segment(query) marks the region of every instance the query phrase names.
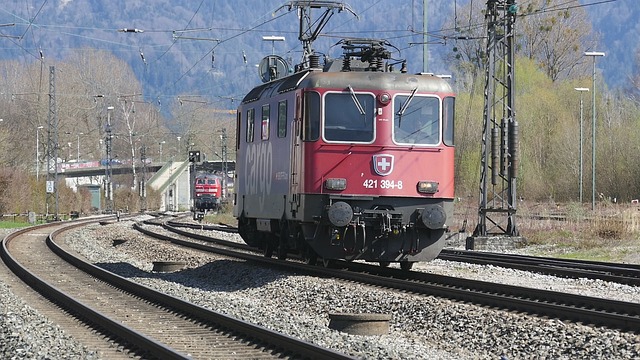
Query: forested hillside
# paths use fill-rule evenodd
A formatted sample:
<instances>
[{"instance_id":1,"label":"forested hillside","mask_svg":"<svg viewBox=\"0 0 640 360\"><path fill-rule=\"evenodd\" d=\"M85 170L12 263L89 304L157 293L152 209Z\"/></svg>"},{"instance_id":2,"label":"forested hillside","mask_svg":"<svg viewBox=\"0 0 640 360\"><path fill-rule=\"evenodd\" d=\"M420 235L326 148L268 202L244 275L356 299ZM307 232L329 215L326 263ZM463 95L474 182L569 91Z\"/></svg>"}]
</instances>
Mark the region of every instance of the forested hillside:
<instances>
[{"instance_id":1,"label":"forested hillside","mask_svg":"<svg viewBox=\"0 0 640 360\"><path fill-rule=\"evenodd\" d=\"M206 1L107 1L94 0L90 1L10 2L0 14L0 22L17 24L2 29L3 35L21 37L2 39L5 50L0 55L1 59L19 59L24 62L33 63L39 60L41 50L47 59L61 60L86 48L106 50L127 62L142 83L147 99L159 99L165 103L180 94L201 95L218 102L218 106L232 109L235 105L228 99L240 97L259 81L256 64L274 48L277 53L294 63L300 61L301 47L297 39L299 21L295 10L290 11L284 0L254 1L234 1L228 0ZM421 1L404 1L386 0L378 1L355 0L346 2L357 16L347 11L336 12L315 46L318 51L329 56L340 56L340 48L329 50L341 37L374 37L387 38L402 51L393 57L409 58L412 72L422 71L422 46L409 44L422 42L422 36L409 30L422 28ZM449 2L434 2L429 7L430 29L439 29L443 19L451 14L452 6ZM440 56L445 47L432 45L434 70L445 71ZM285 36L286 42L274 44L261 40L266 35ZM120 32L124 28L144 30L144 32ZM28 27L28 19L33 19L33 24Z\"/></svg>"},{"instance_id":2,"label":"forested hillside","mask_svg":"<svg viewBox=\"0 0 640 360\"><path fill-rule=\"evenodd\" d=\"M640 1L624 0L595 5L587 8L594 28L600 36L600 46L598 50L606 52L606 66L601 65L607 83L612 87L618 87L627 88L629 79L635 74L639 73L637 53L640 49L640 20ZM587 1L581 0L581 3L592 3L592 0Z\"/></svg>"},{"instance_id":3,"label":"forested hillside","mask_svg":"<svg viewBox=\"0 0 640 360\"><path fill-rule=\"evenodd\" d=\"M221 101L220 106L234 108L228 98L239 97L258 81L255 66L261 58L271 52L272 43L262 41L262 35L286 36L286 42L274 46L277 53L294 62L299 60L301 48L298 42L298 19L295 11L289 11L284 0L254 1L133 1L68 0L64 1L15 1L5 4L0 16L0 23L16 25L1 27L3 49L0 58L34 62L40 58L40 50L47 59L60 60L84 48L108 50L128 63L142 82L147 98L159 98L185 94L205 95ZM336 14L323 31L324 35L316 45L317 50L337 57L339 49L328 50L339 38L352 36L385 38L403 51L393 56L409 59L410 71L422 71L422 0L382 0L376 1L352 0L346 2L358 17L345 11ZM602 66L608 85L621 86L625 77L632 75L634 55L640 36L640 1L620 0L612 2L580 0L581 4L597 4L586 7L595 31L601 37L600 49L607 52L607 64ZM463 18L462 10L469 0L428 2L429 56L429 72L449 73L445 58L452 40L441 35L455 36L449 29L443 29L442 24ZM118 29L143 29L144 33L118 33ZM530 1L516 1L522 9ZM555 2L549 2L548 8L558 7Z\"/></svg>"}]
</instances>

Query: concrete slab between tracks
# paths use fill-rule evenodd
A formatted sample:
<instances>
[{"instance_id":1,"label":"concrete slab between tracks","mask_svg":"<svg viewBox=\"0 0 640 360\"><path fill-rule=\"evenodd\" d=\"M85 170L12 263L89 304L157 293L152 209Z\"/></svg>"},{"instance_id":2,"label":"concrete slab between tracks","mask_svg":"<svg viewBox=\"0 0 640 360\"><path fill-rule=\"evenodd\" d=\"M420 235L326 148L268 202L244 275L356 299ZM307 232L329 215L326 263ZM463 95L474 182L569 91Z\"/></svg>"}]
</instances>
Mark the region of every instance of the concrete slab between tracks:
<instances>
[{"instance_id":1,"label":"concrete slab between tracks","mask_svg":"<svg viewBox=\"0 0 640 360\"><path fill-rule=\"evenodd\" d=\"M389 333L389 322L392 316L388 314L383 314L361 313L357 314L349 313L330 313L329 315L330 321L329 328L343 332L356 335L384 335Z\"/></svg>"}]
</instances>

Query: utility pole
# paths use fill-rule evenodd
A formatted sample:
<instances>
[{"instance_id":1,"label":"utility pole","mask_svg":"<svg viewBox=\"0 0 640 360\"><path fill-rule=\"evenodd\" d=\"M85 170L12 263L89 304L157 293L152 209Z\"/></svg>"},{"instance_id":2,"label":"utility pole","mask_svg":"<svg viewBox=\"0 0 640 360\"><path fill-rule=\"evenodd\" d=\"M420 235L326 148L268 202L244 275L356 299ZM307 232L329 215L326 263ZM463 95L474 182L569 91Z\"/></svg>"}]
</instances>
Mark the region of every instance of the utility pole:
<instances>
[{"instance_id":1,"label":"utility pole","mask_svg":"<svg viewBox=\"0 0 640 360\"><path fill-rule=\"evenodd\" d=\"M111 112L114 108L112 105L107 108L107 115L106 136L105 140L106 156L105 179L105 200L106 204L105 209L105 213L111 214L114 210L114 204L112 174L112 139Z\"/></svg>"},{"instance_id":2,"label":"utility pole","mask_svg":"<svg viewBox=\"0 0 640 360\"><path fill-rule=\"evenodd\" d=\"M147 169L146 164L147 160L146 153L146 146L143 145L140 150L140 154L142 165L142 179L140 180L139 191L140 196L141 200L141 209L140 207L141 212L145 212L147 209L146 185L146 179Z\"/></svg>"},{"instance_id":3,"label":"utility pole","mask_svg":"<svg viewBox=\"0 0 640 360\"><path fill-rule=\"evenodd\" d=\"M59 208L58 201L59 199L57 190L58 180L58 121L56 105L55 72L55 67L50 65L49 109L48 120L47 172L46 191L46 214L48 219L50 206L54 208L53 221L59 221Z\"/></svg>"},{"instance_id":4,"label":"utility pole","mask_svg":"<svg viewBox=\"0 0 640 360\"><path fill-rule=\"evenodd\" d=\"M428 4L428 0L423 0L423 73L428 73L428 35L427 30L428 16L427 12Z\"/></svg>"},{"instance_id":5,"label":"utility pole","mask_svg":"<svg viewBox=\"0 0 640 360\"><path fill-rule=\"evenodd\" d=\"M515 115L515 24L517 9L516 0L488 0L486 13L487 31L487 56L482 143L480 198L478 223L472 236L467 241L467 248L475 248L477 238L498 237L518 237L519 233L516 224L516 182L518 163L518 125Z\"/></svg>"},{"instance_id":6,"label":"utility pole","mask_svg":"<svg viewBox=\"0 0 640 360\"><path fill-rule=\"evenodd\" d=\"M223 160L222 166L222 170L223 174L222 179L222 189L221 194L223 199L227 198L226 197L227 191L227 178L228 174L227 161L227 137L226 128L223 128L221 138L221 148L222 162Z\"/></svg>"}]
</instances>

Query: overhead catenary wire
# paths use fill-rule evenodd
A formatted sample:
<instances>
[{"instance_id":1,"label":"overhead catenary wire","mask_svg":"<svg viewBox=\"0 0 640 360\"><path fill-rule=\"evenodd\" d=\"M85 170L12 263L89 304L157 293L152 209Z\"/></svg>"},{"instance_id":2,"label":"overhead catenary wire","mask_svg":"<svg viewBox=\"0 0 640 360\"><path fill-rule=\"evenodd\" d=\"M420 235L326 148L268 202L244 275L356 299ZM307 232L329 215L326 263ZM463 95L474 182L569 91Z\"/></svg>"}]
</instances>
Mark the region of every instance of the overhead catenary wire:
<instances>
[{"instance_id":1,"label":"overhead catenary wire","mask_svg":"<svg viewBox=\"0 0 640 360\"><path fill-rule=\"evenodd\" d=\"M32 33L37 30L85 39L95 43L102 43L108 45L116 45L124 49L110 49L110 51L135 51L139 53L142 48L141 44L129 44L125 42L106 39L81 33L81 31L99 31L112 32L118 30L114 28L106 28L38 23L35 19L40 19L42 14L46 12L51 2L44 0L34 15L30 15L28 20L10 12L5 8L0 11L10 15L16 19L20 19L23 23L18 25L26 26L25 30L21 32L23 38L29 29ZM191 63L189 68L178 76L171 85L175 87L201 63L215 53L219 58L229 53L238 52L238 49L228 50L222 49L223 45L245 34L256 31L265 25L282 17L291 12L288 12L274 16L272 12L266 12L262 16L258 16L248 28L218 27L207 27L201 29L210 29L214 31L223 31L235 33L221 38L219 43L214 46L203 55ZM530 16L547 12L612 3L619 0L599 0L583 4L577 4L573 1L566 1L559 4L550 5L527 14L521 16ZM174 46L174 40L164 44L144 44L146 63L158 62ZM429 31L427 35L444 43L450 39L467 34L460 34L458 28L435 31ZM374 30L375 34L393 34L389 39L402 39L409 38L414 34L422 34L413 30L399 30ZM348 32L340 32L336 30L355 20L350 18L327 31L322 37L332 37L343 34L356 34L361 33L356 31ZM191 26L204 7L204 0L201 0L183 29L190 30ZM37 60L43 61L39 54L31 50L20 41L13 41L14 45ZM175 97L176 91L169 91L165 88L155 93L152 97ZM367 6L364 10L358 12L362 14L375 10L377 5L383 2L379 0ZM164 29L144 29L145 34L163 32L170 33L176 30ZM158 49L165 48L162 54L157 57L151 49ZM470 30L474 25L470 17L468 26ZM402 51L412 46L399 47ZM192 51L186 48L184 52ZM457 3L455 5L457 15ZM483 25L477 23L478 27ZM290 52L296 49L292 48Z\"/></svg>"}]
</instances>

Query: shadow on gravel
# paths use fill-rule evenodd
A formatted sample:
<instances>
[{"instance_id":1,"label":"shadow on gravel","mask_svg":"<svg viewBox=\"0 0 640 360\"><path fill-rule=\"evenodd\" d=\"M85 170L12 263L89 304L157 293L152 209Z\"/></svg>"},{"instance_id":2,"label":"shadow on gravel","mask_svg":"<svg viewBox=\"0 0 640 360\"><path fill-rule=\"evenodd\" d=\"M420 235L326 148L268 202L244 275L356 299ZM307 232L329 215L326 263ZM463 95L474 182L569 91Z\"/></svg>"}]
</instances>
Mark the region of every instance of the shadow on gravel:
<instances>
[{"instance_id":1,"label":"shadow on gravel","mask_svg":"<svg viewBox=\"0 0 640 360\"><path fill-rule=\"evenodd\" d=\"M157 279L177 283L188 287L200 289L204 291L229 292L261 287L275 281L286 278L292 275L276 270L258 268L254 265L247 265L238 261L222 260L216 260L195 268L187 268L172 272L147 272L124 262L114 263L97 263L93 265L128 279L139 278Z\"/></svg>"}]
</instances>

